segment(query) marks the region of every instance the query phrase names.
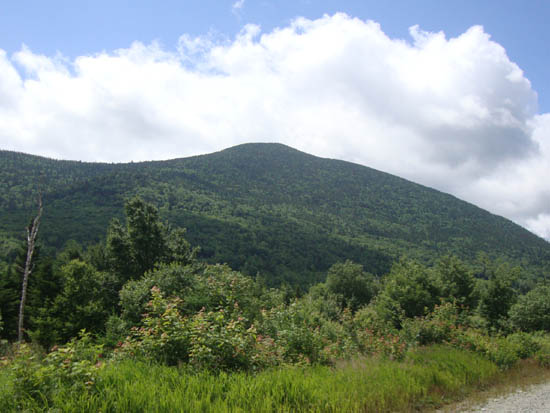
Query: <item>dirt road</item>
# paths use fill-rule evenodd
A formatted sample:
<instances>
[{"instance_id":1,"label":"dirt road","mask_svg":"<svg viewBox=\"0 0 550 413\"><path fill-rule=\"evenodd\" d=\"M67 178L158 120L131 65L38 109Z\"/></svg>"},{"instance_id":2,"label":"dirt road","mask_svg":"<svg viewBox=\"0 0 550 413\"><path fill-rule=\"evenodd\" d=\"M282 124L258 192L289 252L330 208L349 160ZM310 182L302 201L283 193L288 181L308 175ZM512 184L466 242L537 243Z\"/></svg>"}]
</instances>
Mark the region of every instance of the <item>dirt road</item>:
<instances>
[{"instance_id":1,"label":"dirt road","mask_svg":"<svg viewBox=\"0 0 550 413\"><path fill-rule=\"evenodd\" d=\"M550 383L541 384L534 385L522 390L517 390L512 393L495 398L490 399L484 403L476 406L458 407L450 411L469 413L477 412L490 413L550 413ZM447 412L450 410L442 410Z\"/></svg>"}]
</instances>

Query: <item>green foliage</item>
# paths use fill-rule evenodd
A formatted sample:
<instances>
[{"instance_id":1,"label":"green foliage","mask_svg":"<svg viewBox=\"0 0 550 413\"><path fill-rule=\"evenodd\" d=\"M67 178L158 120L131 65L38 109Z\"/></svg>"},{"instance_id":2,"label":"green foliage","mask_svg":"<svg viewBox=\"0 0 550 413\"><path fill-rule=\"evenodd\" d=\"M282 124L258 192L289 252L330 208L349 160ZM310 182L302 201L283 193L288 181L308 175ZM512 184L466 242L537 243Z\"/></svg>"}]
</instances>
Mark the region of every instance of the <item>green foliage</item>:
<instances>
[{"instance_id":1,"label":"green foliage","mask_svg":"<svg viewBox=\"0 0 550 413\"><path fill-rule=\"evenodd\" d=\"M33 316L33 330L30 335L39 342L49 345L60 341L64 342L77 335L79 331L84 329L95 332L103 332L104 324L112 309L104 299L106 274L97 272L91 265L78 259L74 259L60 267L60 274L62 281L61 290L49 306L41 307Z\"/></svg>"},{"instance_id":2,"label":"green foliage","mask_svg":"<svg viewBox=\"0 0 550 413\"><path fill-rule=\"evenodd\" d=\"M460 334L461 325L460 308L454 303L446 303L434 307L433 311L424 317L420 317L405 320L404 322L402 335L412 342L419 345L425 345L437 343L448 343L453 341L457 334Z\"/></svg>"},{"instance_id":3,"label":"green foliage","mask_svg":"<svg viewBox=\"0 0 550 413\"><path fill-rule=\"evenodd\" d=\"M550 335L546 332L540 332L529 335L537 342L538 349L535 355L535 358L539 364L544 367L550 367Z\"/></svg>"},{"instance_id":4,"label":"green foliage","mask_svg":"<svg viewBox=\"0 0 550 413\"><path fill-rule=\"evenodd\" d=\"M455 336L451 342L454 345L464 349L476 352L480 354L500 367L504 369L512 367L520 358L518 348L514 343L509 341L504 337L491 337L481 332L470 329L465 329Z\"/></svg>"},{"instance_id":5,"label":"green foliage","mask_svg":"<svg viewBox=\"0 0 550 413\"><path fill-rule=\"evenodd\" d=\"M257 367L258 357L256 346L256 330L254 326L247 327L248 323L242 316L229 316L221 309L209 312L199 311L192 319L190 325L190 342L189 361L191 365L201 369L207 369L212 371L221 370L247 370Z\"/></svg>"},{"instance_id":6,"label":"green foliage","mask_svg":"<svg viewBox=\"0 0 550 413\"><path fill-rule=\"evenodd\" d=\"M25 309L25 320L24 329L27 334L35 328L34 315L38 313L42 307L51 306L53 299L59 291L59 278L53 267L53 260L42 253L38 247L33 255L32 271L27 290L27 303ZM21 242L14 263L5 267L4 271L0 271L0 311L4 318L4 332L0 331L0 337L12 340L16 338L17 332L19 305L21 296L22 276L26 258L26 245Z\"/></svg>"},{"instance_id":7,"label":"green foliage","mask_svg":"<svg viewBox=\"0 0 550 413\"><path fill-rule=\"evenodd\" d=\"M106 260L112 271L118 275L124 281L138 278L154 268L156 264L174 262L188 264L194 259L195 251L190 248L190 244L184 238L185 230L172 230L161 223L157 209L151 204L147 203L137 196L125 202L126 227L122 226L118 220L113 220L108 230L106 248Z\"/></svg>"},{"instance_id":8,"label":"green foliage","mask_svg":"<svg viewBox=\"0 0 550 413\"><path fill-rule=\"evenodd\" d=\"M492 268L490 272L490 277L481 293L480 306L480 314L488 321L490 326L495 329L504 328L507 316L510 309L516 300L517 294L513 286L514 281L518 278L518 268L511 268L507 263L496 268Z\"/></svg>"},{"instance_id":9,"label":"green foliage","mask_svg":"<svg viewBox=\"0 0 550 413\"><path fill-rule=\"evenodd\" d=\"M97 396L101 346L93 345L87 332L75 339L81 328L101 336L98 341L115 350L112 362L124 364L126 360L176 366L213 380L207 371L215 371L224 378L237 371L253 372L259 376L269 371L288 371L287 366L311 366L313 372L327 364L337 367L344 360L369 363L374 355L380 363L407 360L391 377L405 383L407 375L415 375L425 355L418 348L442 344L456 347L445 351L461 356L461 350L469 350L502 368L513 366L517 359L536 356L543 365L548 358L550 343L539 334L517 333L505 336L519 327L529 331L545 326L549 291L544 286L515 300L533 281L507 260L492 261L487 254L480 253L473 270L456 256L446 255L432 267L417 259L401 259L380 279L363 269L379 274L389 267L390 258L405 248L423 261L434 261L429 240L443 240L446 230L428 226L416 207L429 208L423 202L408 204L408 218L417 217L423 236L413 224L404 234L405 221L391 224L402 209L392 209L375 191L369 193L378 205L366 215L372 198L352 191L371 187L360 179L383 177L384 187L395 184L397 193L410 197L417 193L400 180L355 168L352 175L331 165L333 175L327 174L322 160L293 153L272 153L280 166L288 162L303 173L312 190L304 192L303 184L284 172L268 172L273 160L260 151L261 163L237 149L213 157L223 161L221 166L212 161L187 160L182 173L179 161L150 165L137 184L134 166L125 166L125 196L135 187L141 196L125 201L125 221L113 219L104 241L93 240L89 249L71 241L54 257L38 253L29 287L27 335L34 341L46 345L70 341L44 356L24 345L15 355L2 358L0 390L16 395L19 409L48 410L80 389L84 398ZM4 338L14 333L20 283L20 268L26 254L22 247L9 264L0 264L0 326L4 322ZM162 222L161 215L178 223L180 212L214 238L208 241L202 259L215 260L225 257L250 272L268 269L254 279L223 264L213 265L197 260L182 231ZM432 376L419 375L419 382L406 382L413 390L403 404L391 404L389 397L400 398L394 387L368 408L388 410L388 406L408 406L428 386L459 386L456 378L432 372ZM269 395L271 412L280 406L314 406L318 393L298 393L285 378L273 392L296 398L291 404ZM428 363L453 371L453 364L439 355ZM305 294L300 285L322 280L328 268L327 279ZM339 403L333 405L359 410L366 406ZM267 285L283 281L281 289L269 289ZM376 379L384 380L392 375L383 370ZM0 411L6 406L6 398L0 395ZM433 250L448 251L438 241ZM377 214L380 208L388 212L384 219ZM72 190L52 198L63 200ZM377 234L362 232L361 224ZM110 182L100 173L102 185ZM212 402L217 408L226 402ZM99 411L112 409L104 404ZM154 200L157 207L143 199Z\"/></svg>"},{"instance_id":10,"label":"green foliage","mask_svg":"<svg viewBox=\"0 0 550 413\"><path fill-rule=\"evenodd\" d=\"M438 286L441 298L449 301L453 301L463 308L475 309L477 302L477 298L475 292L475 280L472 271L459 259L455 256L451 256L447 255L438 260L434 269L436 282L438 282Z\"/></svg>"},{"instance_id":11,"label":"green foliage","mask_svg":"<svg viewBox=\"0 0 550 413\"><path fill-rule=\"evenodd\" d=\"M121 225L123 201L137 195L158 208L158 216L174 225L186 227L188 241L203 248L198 258L211 263L223 262L249 275L263 274L272 286L283 282L304 287L323 280L323 276L331 265L349 259L362 265L367 272L378 275L386 273L396 257L406 254L423 262L432 263L440 254L453 253L471 264L480 250L493 258L500 257L531 269L533 278L539 276L549 257L548 243L509 221L498 217L455 198L387 174L350 163L317 158L278 144L248 144L205 156L168 161L125 164L106 164L59 161L0 150L0 211L0 242L11 255L13 240L21 239L21 231L26 225L37 182L41 182L45 207L41 235L45 248L59 248L72 238L84 246L95 244L103 238L106 227L114 216L121 221L111 229L112 252L121 257L131 248L140 248L140 236L125 241L123 235L128 234L126 223ZM132 266L131 270L121 265L116 272L138 273L149 267L162 242L149 219L156 213L138 207L132 226L153 229L147 237L155 246L143 256L125 257Z\"/></svg>"},{"instance_id":12,"label":"green foliage","mask_svg":"<svg viewBox=\"0 0 550 413\"><path fill-rule=\"evenodd\" d=\"M128 282L120 292L121 300L122 315L124 319L137 323L145 309L145 305L150 299L151 288L157 286L165 296L177 296L182 300L179 308L185 316L198 312L202 308L208 311L215 311L222 309L230 313L234 311L236 302L240 307L245 317L250 320L255 318L259 312L262 300L261 289L252 279L232 270L227 265L209 265L198 263L183 265L176 263L162 266L138 280Z\"/></svg>"},{"instance_id":13,"label":"green foliage","mask_svg":"<svg viewBox=\"0 0 550 413\"><path fill-rule=\"evenodd\" d=\"M167 248L164 233L164 229L159 218L157 209L150 204L145 203L142 199L136 197L125 203L125 212L127 223L127 233L129 248L128 254L124 258L130 267L135 267L136 274L139 276L152 269L156 263L160 261L167 252Z\"/></svg>"},{"instance_id":14,"label":"green foliage","mask_svg":"<svg viewBox=\"0 0 550 413\"><path fill-rule=\"evenodd\" d=\"M541 344L531 335L523 332L519 332L507 336L506 338L508 342L515 346L517 354L519 358L524 359L529 358L533 356L541 349Z\"/></svg>"},{"instance_id":15,"label":"green foliage","mask_svg":"<svg viewBox=\"0 0 550 413\"><path fill-rule=\"evenodd\" d=\"M373 355L382 356L391 360L403 360L407 354L408 348L407 343L402 339L400 335L392 333L388 333L382 334L369 329L357 331L357 341L362 353L366 355Z\"/></svg>"},{"instance_id":16,"label":"green foliage","mask_svg":"<svg viewBox=\"0 0 550 413\"><path fill-rule=\"evenodd\" d=\"M376 293L376 281L373 275L364 272L362 264L355 264L348 260L343 263L336 263L328 270L326 284L328 291L334 294L338 297L342 309L348 307L355 311L360 307L369 303Z\"/></svg>"},{"instance_id":17,"label":"green foliage","mask_svg":"<svg viewBox=\"0 0 550 413\"><path fill-rule=\"evenodd\" d=\"M15 266L11 266L0 273L0 313L2 314L5 328L4 331L0 331L0 337L8 339L14 339L17 335L16 326L17 328L18 306L20 298L21 282L21 274L16 270Z\"/></svg>"},{"instance_id":18,"label":"green foliage","mask_svg":"<svg viewBox=\"0 0 550 413\"><path fill-rule=\"evenodd\" d=\"M77 412L120 411L147 411L170 412L176 411L229 412L243 411L252 412L294 412L317 411L343 412L386 411L406 411L423 410L446 401L456 395L462 395L469 390L491 383L498 371L494 364L475 354L446 347L431 347L410 354L405 362L371 359L343 364L337 368L318 366L299 368L290 366L263 371L253 375L245 373L215 374L207 371L190 372L186 369L169 367L132 360L123 362L111 363L100 369L92 391L83 391L67 388L61 392L53 394L46 406L14 391L12 387L0 393L0 410L7 413L29 410L73 411ZM20 404L13 404L16 396ZM0 369L0 387L3 373Z\"/></svg>"},{"instance_id":19,"label":"green foliage","mask_svg":"<svg viewBox=\"0 0 550 413\"><path fill-rule=\"evenodd\" d=\"M539 285L524 295L519 296L516 303L511 306L509 313L511 322L515 328L526 332L541 330L550 331L550 285Z\"/></svg>"},{"instance_id":20,"label":"green foliage","mask_svg":"<svg viewBox=\"0 0 550 413\"><path fill-rule=\"evenodd\" d=\"M309 307L304 302L294 301L288 305L282 304L269 310L263 311L261 324L258 327L259 332L264 336L270 337L282 348L284 360L292 363L303 362L309 363L320 362L327 362L322 351L325 344L320 329L320 316L317 314L312 314Z\"/></svg>"},{"instance_id":21,"label":"green foliage","mask_svg":"<svg viewBox=\"0 0 550 413\"><path fill-rule=\"evenodd\" d=\"M79 337L72 340L64 346L53 348L51 352L44 356L27 344L22 344L16 347L11 359L3 359L3 367L11 377L12 391L12 407L19 408L28 403L30 399L35 407L47 407L58 393L62 393L68 389L76 393L87 394L94 391L100 369L103 367L102 358L102 347L93 344L88 333L82 331ZM0 406L6 401L0 398Z\"/></svg>"},{"instance_id":22,"label":"green foliage","mask_svg":"<svg viewBox=\"0 0 550 413\"><path fill-rule=\"evenodd\" d=\"M262 345L261 338L257 339L255 327L251 325L240 315L237 308L231 315L222 308L216 311L201 311L189 317L183 316L178 309L180 301L177 297L165 299L158 288L152 287L152 299L148 306L150 311L144 315L142 327L133 327L131 336L123 343L119 352L122 356L127 355L142 357L173 365L187 362L198 369L219 370L249 370L274 361L263 357L268 355Z\"/></svg>"},{"instance_id":23,"label":"green foliage","mask_svg":"<svg viewBox=\"0 0 550 413\"><path fill-rule=\"evenodd\" d=\"M190 341L189 320L179 312L178 307L180 300L177 298L165 299L157 287L151 288L152 298L147 306L148 312L143 315L143 326L131 328L131 334L121 346L119 353L123 356L132 356L159 361L171 365L175 365L181 362L187 362L189 359Z\"/></svg>"},{"instance_id":24,"label":"green foliage","mask_svg":"<svg viewBox=\"0 0 550 413\"><path fill-rule=\"evenodd\" d=\"M383 317L387 319L391 318L397 326L399 322L399 312L402 310L405 317L411 318L424 315L431 311L439 301L439 292L430 272L427 268L417 262L402 259L402 260L394 264L390 273L384 280L384 286L377 301L376 306L380 312L385 313Z\"/></svg>"},{"instance_id":25,"label":"green foliage","mask_svg":"<svg viewBox=\"0 0 550 413\"><path fill-rule=\"evenodd\" d=\"M362 308L355 313L354 318L355 328L359 330L369 330L378 335L393 334L397 333L405 317L402 309L392 301L383 295L379 295L367 306Z\"/></svg>"}]
</instances>

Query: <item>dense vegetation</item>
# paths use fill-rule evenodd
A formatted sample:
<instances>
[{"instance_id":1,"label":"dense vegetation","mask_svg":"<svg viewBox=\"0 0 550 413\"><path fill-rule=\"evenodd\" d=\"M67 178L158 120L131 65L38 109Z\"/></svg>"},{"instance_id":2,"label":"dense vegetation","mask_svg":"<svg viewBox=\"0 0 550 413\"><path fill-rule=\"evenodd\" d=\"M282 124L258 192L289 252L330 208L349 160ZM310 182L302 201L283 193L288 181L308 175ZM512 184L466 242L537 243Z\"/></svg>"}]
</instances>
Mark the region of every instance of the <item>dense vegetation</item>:
<instances>
[{"instance_id":1,"label":"dense vegetation","mask_svg":"<svg viewBox=\"0 0 550 413\"><path fill-rule=\"evenodd\" d=\"M16 252L14 262L0 266L0 411L7 411L223 411L385 411L408 410L445 401L471 387L490 382L500 369L512 368L520 359L533 358L544 366L550 366L549 318L550 287L543 279L533 290L525 291L526 269L481 253L471 265L453 255L441 255L432 266L410 258L399 258L382 277L370 272L361 264L346 259L331 265L322 281L303 294L291 287L270 288L260 274L252 278L224 264L210 264L197 259L197 249L187 241L185 231L162 222L158 209L137 196L125 201L123 219L112 219L101 242L84 247L73 241L53 256L37 250L29 287L25 329L28 344L14 344L22 265L27 255L23 244Z\"/></svg>"},{"instance_id":2,"label":"dense vegetation","mask_svg":"<svg viewBox=\"0 0 550 413\"><path fill-rule=\"evenodd\" d=\"M470 264L475 263L480 252L485 254L492 260L501 259L528 270L521 279L527 290L548 268L550 248L548 243L509 221L445 194L369 168L345 162L318 158L278 144L247 144L209 155L168 161L121 164L106 164L59 161L0 150L0 256L13 263L23 230L36 205L36 192L40 189L44 198L44 222L41 230L42 254L50 256L73 240L85 247L105 240L105 229L114 216L122 220L123 201L137 195L156 206L163 221L177 227L187 227L186 237L192 244L201 246L197 256L203 263L226 263L232 268L248 275L261 274L271 287L285 282L304 288L323 280L331 265L349 259L360 264L370 273L382 275L389 271L393 262L404 254L430 266L442 255L453 254Z\"/></svg>"}]
</instances>

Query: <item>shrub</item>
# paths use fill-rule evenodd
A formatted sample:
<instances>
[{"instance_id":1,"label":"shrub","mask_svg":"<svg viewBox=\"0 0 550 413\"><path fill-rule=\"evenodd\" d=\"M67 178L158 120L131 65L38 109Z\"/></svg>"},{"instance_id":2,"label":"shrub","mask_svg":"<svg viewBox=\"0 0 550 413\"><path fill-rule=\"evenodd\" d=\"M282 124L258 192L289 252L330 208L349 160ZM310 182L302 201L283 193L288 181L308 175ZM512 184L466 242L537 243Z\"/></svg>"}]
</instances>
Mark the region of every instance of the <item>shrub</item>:
<instances>
[{"instance_id":1,"label":"shrub","mask_svg":"<svg viewBox=\"0 0 550 413\"><path fill-rule=\"evenodd\" d=\"M485 287L481 294L481 298L479 308L480 313L489 323L490 327L497 331L501 331L509 326L506 325L509 310L514 303L517 294L513 287L514 280L518 279L518 268L510 268L509 265L502 265L493 270L490 279L486 282Z\"/></svg>"},{"instance_id":2,"label":"shrub","mask_svg":"<svg viewBox=\"0 0 550 413\"><path fill-rule=\"evenodd\" d=\"M507 340L503 337L491 337L478 331L470 329L460 331L452 340L451 344L464 349L476 352L480 354L504 369L513 366L519 359L517 345Z\"/></svg>"},{"instance_id":3,"label":"shrub","mask_svg":"<svg viewBox=\"0 0 550 413\"><path fill-rule=\"evenodd\" d=\"M64 346L58 347L54 347L50 353L45 357L44 362L45 367L52 373L53 377L63 382L65 385L89 388L93 386L98 376L97 373L99 369L103 367L103 346L98 344L93 344L90 334L82 329L78 338L74 338Z\"/></svg>"},{"instance_id":4,"label":"shrub","mask_svg":"<svg viewBox=\"0 0 550 413\"><path fill-rule=\"evenodd\" d=\"M328 291L336 295L342 309L348 307L355 311L360 307L369 303L372 298L375 294L375 279L373 275L363 271L363 266L359 264L355 264L349 260L342 263L336 263L330 268L327 274L326 286Z\"/></svg>"},{"instance_id":5,"label":"shrub","mask_svg":"<svg viewBox=\"0 0 550 413\"><path fill-rule=\"evenodd\" d=\"M151 299L151 287L156 287L167 297L177 296L181 299L178 303L178 309L182 315L187 316L195 314L203 308L207 311L216 311L222 308L227 312L233 312L235 302L239 302L239 313L243 314L248 320L252 320L258 315L261 308L257 284L251 278L231 270L227 265L209 265L198 263L187 265L173 264L161 266L154 271L148 273L140 279L126 283L120 293L123 319L131 322L135 325L140 323L140 316L144 311L148 311L147 304Z\"/></svg>"},{"instance_id":6,"label":"shrub","mask_svg":"<svg viewBox=\"0 0 550 413\"><path fill-rule=\"evenodd\" d=\"M322 324L326 321L317 313L310 312L311 309L303 302L295 301L288 305L282 304L262 312L262 320L258 330L262 335L271 337L282 349L282 355L285 362L296 363L302 362L311 363L317 362L326 363L330 361L326 358L327 352L320 351L327 345L327 341L323 339L320 329Z\"/></svg>"},{"instance_id":7,"label":"shrub","mask_svg":"<svg viewBox=\"0 0 550 413\"><path fill-rule=\"evenodd\" d=\"M369 305L359 310L355 316L355 322L358 329L369 329L379 333L395 333L400 329L404 319L405 319L405 313L399 304L384 294L379 294Z\"/></svg>"},{"instance_id":8,"label":"shrub","mask_svg":"<svg viewBox=\"0 0 550 413\"><path fill-rule=\"evenodd\" d=\"M404 321L402 335L410 342L420 345L449 342L455 337L460 326L459 320L460 316L459 311L459 307L453 303L445 303L435 307L431 313L424 317L418 317L414 319L408 319Z\"/></svg>"},{"instance_id":9,"label":"shrub","mask_svg":"<svg viewBox=\"0 0 550 413\"><path fill-rule=\"evenodd\" d=\"M528 292L528 293L519 297L517 302L512 306L509 312L510 320L515 328L528 332L540 330L550 331L550 285L541 285Z\"/></svg>"},{"instance_id":10,"label":"shrub","mask_svg":"<svg viewBox=\"0 0 550 413\"><path fill-rule=\"evenodd\" d=\"M390 273L386 278L384 288L380 295L385 296L387 301L392 302L404 311L405 316L410 318L423 315L432 310L439 301L440 294L435 281L426 267L414 261L401 260L394 264Z\"/></svg>"},{"instance_id":11,"label":"shrub","mask_svg":"<svg viewBox=\"0 0 550 413\"><path fill-rule=\"evenodd\" d=\"M246 327L247 322L242 316L232 317L228 316L224 310L206 312L201 311L193 317L189 324L189 362L199 368L213 370L247 370L257 366L254 365L261 362L256 355L256 330L254 326Z\"/></svg>"},{"instance_id":12,"label":"shrub","mask_svg":"<svg viewBox=\"0 0 550 413\"><path fill-rule=\"evenodd\" d=\"M269 363L267 357L272 351L273 344L262 337L258 339L255 327L249 324L245 318L240 315L239 306L235 301L233 312L228 312L223 308L213 311L201 310L188 318L180 313L181 301L178 297L165 298L157 287L153 287L151 291L152 299L148 305L149 312L144 314L141 327L133 327L130 334L117 352L123 357L134 356L153 359L169 365L188 363L200 369L223 370L247 370Z\"/></svg>"},{"instance_id":13,"label":"shrub","mask_svg":"<svg viewBox=\"0 0 550 413\"><path fill-rule=\"evenodd\" d=\"M524 359L531 357L537 353L540 350L541 346L534 338L532 335L522 332L512 334L506 337L507 341L512 344L516 348L516 352L519 358Z\"/></svg>"},{"instance_id":14,"label":"shrub","mask_svg":"<svg viewBox=\"0 0 550 413\"><path fill-rule=\"evenodd\" d=\"M539 347L535 355L535 358L541 366L546 367L550 367L550 334L543 332L536 332L531 334L531 336L537 343Z\"/></svg>"},{"instance_id":15,"label":"shrub","mask_svg":"<svg viewBox=\"0 0 550 413\"><path fill-rule=\"evenodd\" d=\"M166 299L157 287L153 287L151 291L152 299L147 305L148 313L143 314L142 327L132 327L130 334L117 352L124 357L133 356L148 358L171 365L175 365L180 362L187 362L189 357L189 337L188 320L180 314L178 307L181 300L177 298Z\"/></svg>"},{"instance_id":16,"label":"shrub","mask_svg":"<svg viewBox=\"0 0 550 413\"><path fill-rule=\"evenodd\" d=\"M406 342L397 334L388 333L386 334L380 334L368 329L358 331L357 336L360 349L366 355L379 355L394 360L403 360L407 352L408 347Z\"/></svg>"},{"instance_id":17,"label":"shrub","mask_svg":"<svg viewBox=\"0 0 550 413\"><path fill-rule=\"evenodd\" d=\"M15 351L11 360L4 361L12 375L13 388L17 403L28 398L33 399L39 404L47 404L52 398L55 392L62 391L69 388L77 392L86 392L94 389L99 376L99 370L103 367L102 356L102 346L93 344L90 335L82 330L80 336L72 340L63 347L54 347L51 352L44 357L38 350L26 344L22 344L15 347Z\"/></svg>"}]
</instances>

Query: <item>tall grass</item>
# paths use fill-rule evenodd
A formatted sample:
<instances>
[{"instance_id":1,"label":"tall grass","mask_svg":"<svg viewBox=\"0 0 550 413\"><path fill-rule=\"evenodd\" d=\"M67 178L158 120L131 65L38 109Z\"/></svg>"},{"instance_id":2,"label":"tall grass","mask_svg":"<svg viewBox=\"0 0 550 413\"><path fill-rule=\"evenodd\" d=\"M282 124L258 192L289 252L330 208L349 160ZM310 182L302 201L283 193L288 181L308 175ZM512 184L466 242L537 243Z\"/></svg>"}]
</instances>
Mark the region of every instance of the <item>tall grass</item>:
<instances>
[{"instance_id":1,"label":"tall grass","mask_svg":"<svg viewBox=\"0 0 550 413\"><path fill-rule=\"evenodd\" d=\"M46 402L23 398L16 404L10 402L10 389L0 371L0 387L4 382L3 393L0 397L0 411L11 412L24 410L37 411L103 412L330 412L411 411L428 405L439 404L471 388L491 381L499 371L495 364L473 353L442 346L434 346L412 352L404 362L370 358L346 363L333 368L324 366L286 367L263 371L257 374L192 372L185 368L177 368L126 360L121 362L108 364L103 370L94 390L87 392L73 391L68 387L62 387Z\"/></svg>"}]
</instances>

